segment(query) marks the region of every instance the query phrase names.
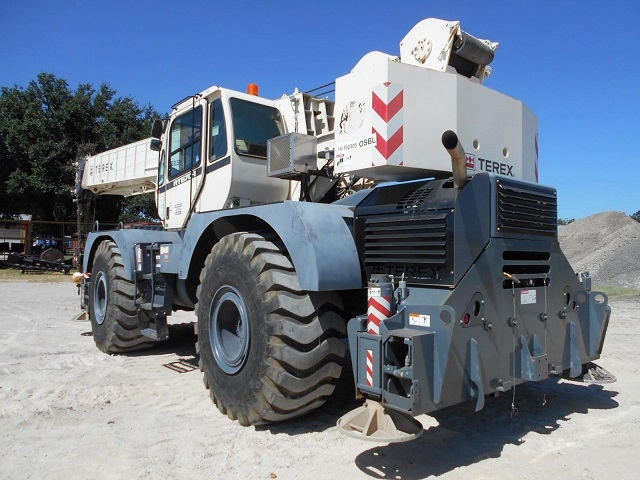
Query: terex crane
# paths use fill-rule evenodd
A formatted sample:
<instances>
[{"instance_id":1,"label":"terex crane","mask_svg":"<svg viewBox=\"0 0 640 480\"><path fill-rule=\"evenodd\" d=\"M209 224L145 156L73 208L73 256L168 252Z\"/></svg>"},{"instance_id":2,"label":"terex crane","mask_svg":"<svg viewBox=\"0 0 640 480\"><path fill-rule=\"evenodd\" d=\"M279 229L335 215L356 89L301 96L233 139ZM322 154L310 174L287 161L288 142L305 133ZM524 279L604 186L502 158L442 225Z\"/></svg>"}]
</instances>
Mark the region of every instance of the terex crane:
<instances>
[{"instance_id":1,"label":"terex crane","mask_svg":"<svg viewBox=\"0 0 640 480\"><path fill-rule=\"evenodd\" d=\"M610 313L606 294L594 291L575 275L558 245L556 189L538 184L538 129L536 116L521 102L483 86L498 44L478 39L461 30L458 22L428 19L417 24L400 43L400 57L371 51L347 74L335 80L335 102L299 92L274 100L259 97L253 85L246 94L214 86L175 104L167 122L155 121L151 139L89 158L84 165L81 187L94 193L133 194L154 189L162 227L155 229L124 229L91 232L87 238L83 262L82 306L88 311L97 348L110 354L142 349L168 337L167 316L178 309L195 310L200 368L218 410L245 426L293 418L322 405L333 392L349 350L358 397L367 399L366 406L341 420L342 427L350 433L394 439L416 436L411 417L470 400L480 410L487 395L512 390L519 384L565 373L573 378L600 355ZM375 427L388 422L392 433L378 432Z\"/></svg>"}]
</instances>

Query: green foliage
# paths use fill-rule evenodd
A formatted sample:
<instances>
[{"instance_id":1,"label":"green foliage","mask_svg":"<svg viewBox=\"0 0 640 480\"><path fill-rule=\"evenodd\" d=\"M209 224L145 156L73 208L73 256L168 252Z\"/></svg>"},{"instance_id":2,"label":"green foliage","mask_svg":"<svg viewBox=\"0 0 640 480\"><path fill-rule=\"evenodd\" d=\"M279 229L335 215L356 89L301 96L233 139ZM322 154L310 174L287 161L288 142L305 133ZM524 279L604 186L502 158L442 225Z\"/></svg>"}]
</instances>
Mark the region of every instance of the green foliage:
<instances>
[{"instance_id":1,"label":"green foliage","mask_svg":"<svg viewBox=\"0 0 640 480\"><path fill-rule=\"evenodd\" d=\"M574 222L575 220L576 219L560 218L558 220L558 225L567 225Z\"/></svg>"},{"instance_id":2,"label":"green foliage","mask_svg":"<svg viewBox=\"0 0 640 480\"><path fill-rule=\"evenodd\" d=\"M76 212L71 196L77 159L144 138L149 135L153 118L159 116L151 106L142 107L131 97L116 97L116 92L104 83L96 90L91 84L81 84L73 91L66 81L49 73L42 73L25 88L17 86L0 88L0 214L6 217L24 213L32 213L35 219L48 220L62 220L74 217ZM113 210L114 204L118 205L123 202L119 199L105 202L105 213L110 213L107 221L116 220L120 212Z\"/></svg>"},{"instance_id":3,"label":"green foliage","mask_svg":"<svg viewBox=\"0 0 640 480\"><path fill-rule=\"evenodd\" d=\"M639 210L634 213L635 214L630 215L631 218L639 222L640 222L640 210Z\"/></svg>"},{"instance_id":4,"label":"green foliage","mask_svg":"<svg viewBox=\"0 0 640 480\"><path fill-rule=\"evenodd\" d=\"M638 289L625 287L611 286L604 285L602 286L598 286L593 290L600 290L606 293L610 300L631 299L640 297L640 290Z\"/></svg>"},{"instance_id":5,"label":"green foliage","mask_svg":"<svg viewBox=\"0 0 640 480\"><path fill-rule=\"evenodd\" d=\"M127 198L124 200L119 219L119 221L126 223L131 222L138 222L142 221L151 222L159 220L155 201L155 194L153 192Z\"/></svg>"}]
</instances>

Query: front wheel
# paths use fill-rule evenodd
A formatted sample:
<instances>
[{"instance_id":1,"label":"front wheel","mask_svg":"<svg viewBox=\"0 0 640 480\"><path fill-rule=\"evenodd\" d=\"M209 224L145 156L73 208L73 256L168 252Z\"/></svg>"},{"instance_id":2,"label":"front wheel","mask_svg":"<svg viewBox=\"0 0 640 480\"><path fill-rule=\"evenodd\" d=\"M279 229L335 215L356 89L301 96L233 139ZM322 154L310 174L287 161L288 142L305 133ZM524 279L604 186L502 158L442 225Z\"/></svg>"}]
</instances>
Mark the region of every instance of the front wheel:
<instances>
[{"instance_id":1,"label":"front wheel","mask_svg":"<svg viewBox=\"0 0 640 480\"><path fill-rule=\"evenodd\" d=\"M322 405L332 393L341 373L345 347L339 337L345 334L345 323L338 313L341 307L339 296L333 292L306 292L301 290L295 270L290 260L276 241L271 241L259 234L237 233L223 238L212 250L201 273L198 291L197 317L198 347L205 384L210 390L212 399L220 411L243 425L254 425L296 417Z\"/></svg>"},{"instance_id":2,"label":"front wheel","mask_svg":"<svg viewBox=\"0 0 640 480\"><path fill-rule=\"evenodd\" d=\"M125 277L124 267L120 251L113 241L105 240L99 244L94 257L89 294L89 314L91 321L93 337L97 347L105 353L117 353L134 351L151 347L155 342L139 333L137 308L134 303L135 293L135 285ZM149 313L141 312L142 316Z\"/></svg>"}]
</instances>

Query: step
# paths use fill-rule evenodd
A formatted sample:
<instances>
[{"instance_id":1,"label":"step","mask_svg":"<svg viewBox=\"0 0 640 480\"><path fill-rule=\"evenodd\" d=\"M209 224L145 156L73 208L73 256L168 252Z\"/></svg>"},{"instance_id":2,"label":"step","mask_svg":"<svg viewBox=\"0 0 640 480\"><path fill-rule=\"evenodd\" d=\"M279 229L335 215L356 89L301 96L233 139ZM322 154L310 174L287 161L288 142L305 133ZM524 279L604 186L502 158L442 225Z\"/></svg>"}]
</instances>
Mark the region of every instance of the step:
<instances>
[{"instance_id":1,"label":"step","mask_svg":"<svg viewBox=\"0 0 640 480\"><path fill-rule=\"evenodd\" d=\"M146 315L139 315L138 320L140 334L156 341L161 341L169 339L169 334L166 315L157 315L153 324Z\"/></svg>"},{"instance_id":2,"label":"step","mask_svg":"<svg viewBox=\"0 0 640 480\"><path fill-rule=\"evenodd\" d=\"M164 308L164 303L156 303L144 302L146 303L137 304L136 306L141 310L149 311L153 311Z\"/></svg>"},{"instance_id":3,"label":"step","mask_svg":"<svg viewBox=\"0 0 640 480\"><path fill-rule=\"evenodd\" d=\"M158 333L155 329L151 328L146 328L142 330L140 330L140 334L156 341L160 341L167 340L169 337L168 333L164 334L158 335Z\"/></svg>"}]
</instances>

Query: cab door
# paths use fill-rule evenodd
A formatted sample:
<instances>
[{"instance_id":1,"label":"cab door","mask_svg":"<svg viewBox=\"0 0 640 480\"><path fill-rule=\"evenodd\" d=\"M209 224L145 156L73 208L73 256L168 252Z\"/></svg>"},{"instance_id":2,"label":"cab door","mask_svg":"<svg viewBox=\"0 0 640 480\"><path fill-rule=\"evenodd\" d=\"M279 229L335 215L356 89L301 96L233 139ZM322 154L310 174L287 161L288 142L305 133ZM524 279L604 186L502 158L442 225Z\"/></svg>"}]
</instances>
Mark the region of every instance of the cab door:
<instances>
[{"instance_id":1,"label":"cab door","mask_svg":"<svg viewBox=\"0 0 640 480\"><path fill-rule=\"evenodd\" d=\"M200 185L204 178L203 171L204 145L202 139L202 133L206 108L206 102L201 102L188 110L178 114L173 118L165 133L168 137L161 155L161 159L165 159L161 169L165 182L159 189L158 207L163 210L159 214L164 220L165 228L176 229L184 227L190 215L198 194Z\"/></svg>"}]
</instances>

